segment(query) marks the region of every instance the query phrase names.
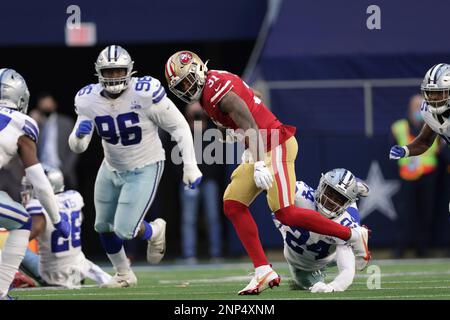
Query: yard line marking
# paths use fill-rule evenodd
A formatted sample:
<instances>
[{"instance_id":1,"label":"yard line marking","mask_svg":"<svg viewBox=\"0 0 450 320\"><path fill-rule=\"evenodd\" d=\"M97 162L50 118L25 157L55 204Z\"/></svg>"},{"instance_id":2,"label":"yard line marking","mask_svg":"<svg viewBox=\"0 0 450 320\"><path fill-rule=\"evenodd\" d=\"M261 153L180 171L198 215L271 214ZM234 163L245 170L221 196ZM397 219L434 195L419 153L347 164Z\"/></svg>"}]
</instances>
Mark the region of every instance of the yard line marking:
<instances>
[{"instance_id":1,"label":"yard line marking","mask_svg":"<svg viewBox=\"0 0 450 320\"><path fill-rule=\"evenodd\" d=\"M251 276L228 276L226 277L213 278L193 279L188 279L166 280L158 280L158 283L163 284L180 284L187 283L191 284L204 283L210 283L233 282L238 282L250 280ZM433 276L450 275L450 270L446 271L440 272L431 272L427 271L421 272L405 272L383 273L381 275L382 279L385 277L391 277L414 276ZM367 274L357 274L354 278L365 279L371 275ZM286 280L292 280L291 276L281 275L282 278ZM338 274L332 273L334 274L329 273L327 277L332 277ZM382 280L382 283L389 283L387 282Z\"/></svg>"},{"instance_id":2,"label":"yard line marking","mask_svg":"<svg viewBox=\"0 0 450 320\"><path fill-rule=\"evenodd\" d=\"M136 272L145 271L164 271L171 272L175 270L234 270L238 269L253 270L251 263L237 262L213 263L209 263L194 265L185 265L177 263L166 263L164 262L156 266L151 266L143 264L133 266L133 270ZM371 260L371 265L378 265L382 266L393 265L399 266L404 265L414 265L418 264L422 265L439 264L450 264L450 259L446 258L430 258L426 259L389 259ZM287 267L287 263L284 261L279 261L272 263L274 269ZM109 264L98 264L101 268L108 272L114 272L114 270Z\"/></svg>"}]
</instances>

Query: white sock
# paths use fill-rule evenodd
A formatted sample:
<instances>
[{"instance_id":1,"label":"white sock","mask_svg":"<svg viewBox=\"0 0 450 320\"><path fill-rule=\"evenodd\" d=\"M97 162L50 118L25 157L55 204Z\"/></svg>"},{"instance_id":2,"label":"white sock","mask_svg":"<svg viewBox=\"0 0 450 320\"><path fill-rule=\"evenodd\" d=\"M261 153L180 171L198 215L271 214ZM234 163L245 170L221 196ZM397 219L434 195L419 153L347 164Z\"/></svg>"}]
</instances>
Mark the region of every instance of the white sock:
<instances>
[{"instance_id":1,"label":"white sock","mask_svg":"<svg viewBox=\"0 0 450 320\"><path fill-rule=\"evenodd\" d=\"M26 230L19 229L10 231L6 242L2 252L2 257L0 267L0 297L3 297L7 295L10 285L13 280L16 273L25 255L26 248L27 248L29 239L30 231Z\"/></svg>"},{"instance_id":2,"label":"white sock","mask_svg":"<svg viewBox=\"0 0 450 320\"><path fill-rule=\"evenodd\" d=\"M121 273L126 272L130 270L130 262L126 255L123 246L120 251L118 253L112 254L107 254L107 255L117 272Z\"/></svg>"},{"instance_id":3,"label":"white sock","mask_svg":"<svg viewBox=\"0 0 450 320\"><path fill-rule=\"evenodd\" d=\"M257 275L257 276L265 274L271 271L272 271L272 267L269 265L262 265L264 266L260 266L255 269L255 275Z\"/></svg>"}]
</instances>

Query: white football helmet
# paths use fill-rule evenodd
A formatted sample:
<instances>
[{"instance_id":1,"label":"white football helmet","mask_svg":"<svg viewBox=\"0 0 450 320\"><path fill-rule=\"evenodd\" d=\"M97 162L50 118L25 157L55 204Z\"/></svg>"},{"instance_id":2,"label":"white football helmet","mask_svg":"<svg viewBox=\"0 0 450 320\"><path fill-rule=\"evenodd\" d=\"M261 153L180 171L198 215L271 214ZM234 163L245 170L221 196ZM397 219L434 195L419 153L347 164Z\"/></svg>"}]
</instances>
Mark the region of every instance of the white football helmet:
<instances>
[{"instance_id":1,"label":"white football helmet","mask_svg":"<svg viewBox=\"0 0 450 320\"><path fill-rule=\"evenodd\" d=\"M0 69L0 106L4 106L8 108L17 110L25 114L27 113L28 106L30 94L25 81L23 77L13 69L5 68Z\"/></svg>"},{"instance_id":2,"label":"white football helmet","mask_svg":"<svg viewBox=\"0 0 450 320\"><path fill-rule=\"evenodd\" d=\"M350 205L358 199L359 191L358 182L356 178L349 170L341 168L334 169L322 175L317 189L315 194L315 198L318 212L329 219L333 219L340 216Z\"/></svg>"},{"instance_id":3,"label":"white football helmet","mask_svg":"<svg viewBox=\"0 0 450 320\"><path fill-rule=\"evenodd\" d=\"M65 186L64 183L64 177L62 172L58 169L44 166L44 171L52 187L54 193L56 194L64 191ZM29 199L35 198L33 187L31 183L26 176L23 176L21 183L21 191L20 193L23 205L25 205L31 200Z\"/></svg>"},{"instance_id":4,"label":"white football helmet","mask_svg":"<svg viewBox=\"0 0 450 320\"><path fill-rule=\"evenodd\" d=\"M51 185L55 194L62 192L63 192L65 187L64 182L64 177L62 171L58 169L54 168L43 168L46 170L44 170Z\"/></svg>"},{"instance_id":5,"label":"white football helmet","mask_svg":"<svg viewBox=\"0 0 450 320\"><path fill-rule=\"evenodd\" d=\"M131 57L126 50L119 46L115 45L110 45L101 51L95 63L96 75L98 76L99 82L104 88L108 92L112 94L119 94L127 88L132 75L137 72L131 70L133 70L134 61L132 61ZM126 76L115 78L106 78L101 72L106 69L126 69Z\"/></svg>"},{"instance_id":6,"label":"white football helmet","mask_svg":"<svg viewBox=\"0 0 450 320\"><path fill-rule=\"evenodd\" d=\"M421 86L421 90L423 97L429 106L430 112L437 114L441 114L450 109L449 103L450 81L450 65L443 63L441 63L434 66L428 70L422 82Z\"/></svg>"}]
</instances>

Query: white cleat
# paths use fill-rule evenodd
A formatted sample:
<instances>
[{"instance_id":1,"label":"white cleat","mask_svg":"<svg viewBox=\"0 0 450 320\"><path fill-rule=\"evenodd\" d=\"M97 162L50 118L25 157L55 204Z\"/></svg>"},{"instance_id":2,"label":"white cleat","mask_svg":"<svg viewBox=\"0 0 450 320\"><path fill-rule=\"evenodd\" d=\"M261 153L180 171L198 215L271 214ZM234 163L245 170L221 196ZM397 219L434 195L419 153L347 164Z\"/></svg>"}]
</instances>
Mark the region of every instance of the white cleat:
<instances>
[{"instance_id":1,"label":"white cleat","mask_svg":"<svg viewBox=\"0 0 450 320\"><path fill-rule=\"evenodd\" d=\"M151 264L157 264L161 261L164 256L166 249L166 221L160 218L159 218L150 223L153 229L153 233L152 237L148 240L147 255L147 261Z\"/></svg>"},{"instance_id":2,"label":"white cleat","mask_svg":"<svg viewBox=\"0 0 450 320\"><path fill-rule=\"evenodd\" d=\"M102 288L117 288L132 287L137 285L137 279L133 271L130 269L129 271L121 273L118 272L113 276L109 282L105 283L100 286Z\"/></svg>"},{"instance_id":3,"label":"white cleat","mask_svg":"<svg viewBox=\"0 0 450 320\"><path fill-rule=\"evenodd\" d=\"M371 255L368 246L369 230L364 226L351 229L352 235L349 241L348 241L351 245L353 249L356 259L356 268L359 270L364 270L368 264L371 258Z\"/></svg>"},{"instance_id":4,"label":"white cleat","mask_svg":"<svg viewBox=\"0 0 450 320\"><path fill-rule=\"evenodd\" d=\"M279 286L281 279L279 275L273 270L270 270L264 274L260 275L255 275L251 280L249 284L243 289L238 292L239 295L257 295L267 288L272 288L275 286Z\"/></svg>"}]
</instances>

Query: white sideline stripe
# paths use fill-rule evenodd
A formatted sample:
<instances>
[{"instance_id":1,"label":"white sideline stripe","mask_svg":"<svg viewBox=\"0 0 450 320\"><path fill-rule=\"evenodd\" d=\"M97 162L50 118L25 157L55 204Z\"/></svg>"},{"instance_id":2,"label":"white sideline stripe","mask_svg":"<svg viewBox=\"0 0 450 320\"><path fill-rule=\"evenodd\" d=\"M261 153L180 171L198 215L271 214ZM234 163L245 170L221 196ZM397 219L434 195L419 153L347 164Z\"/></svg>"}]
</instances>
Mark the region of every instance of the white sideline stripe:
<instances>
[{"instance_id":1,"label":"white sideline stripe","mask_svg":"<svg viewBox=\"0 0 450 320\"><path fill-rule=\"evenodd\" d=\"M212 283L235 282L249 281L251 278L250 274L249 276L233 276L217 278L195 279L171 280L159 280L158 283L163 284L183 284L187 283L191 284L202 283ZM383 281L383 277L416 276L432 276L445 275L450 274L450 269L449 271L439 272L405 272L380 274L382 278L381 283L390 283L387 281ZM371 274L356 274L354 278L368 278ZM288 280L292 280L292 278L288 276L281 275L283 279ZM338 274L334 274L328 273L327 276L333 277ZM405 283L402 281L397 281L400 283ZM422 282L427 284L427 281ZM421 281L416 283L422 283Z\"/></svg>"},{"instance_id":2,"label":"white sideline stripe","mask_svg":"<svg viewBox=\"0 0 450 320\"><path fill-rule=\"evenodd\" d=\"M190 283L188 284L195 283L213 283L234 282L239 282L246 281L250 280L252 276L231 276L227 277L217 278L202 279L198 279L176 280L159 280L158 283L163 284L181 284Z\"/></svg>"},{"instance_id":3,"label":"white sideline stripe","mask_svg":"<svg viewBox=\"0 0 450 320\"><path fill-rule=\"evenodd\" d=\"M126 292L120 291L122 292L111 292L110 289L105 289L104 293L69 293L71 292L63 293L56 293L40 294L36 294L24 295L23 298L32 297L43 297L48 296L46 297L61 296L120 296L143 295L151 295L158 296L162 294L159 292L140 291ZM216 292L196 292L195 295L200 295L221 294L235 294L234 291L218 291ZM191 292L171 292L169 293L164 293L167 295L186 295L191 296L194 294Z\"/></svg>"},{"instance_id":4,"label":"white sideline stripe","mask_svg":"<svg viewBox=\"0 0 450 320\"><path fill-rule=\"evenodd\" d=\"M71 289L69 288L57 286L34 287L32 288L14 288L14 292L18 292L37 291L42 291L40 290L46 291L65 290L76 290L83 289L96 288L100 288L100 286L98 285L81 285L81 286L74 288Z\"/></svg>"},{"instance_id":5,"label":"white sideline stripe","mask_svg":"<svg viewBox=\"0 0 450 320\"><path fill-rule=\"evenodd\" d=\"M365 297L357 296L333 296L333 294L321 294L321 297L316 297L308 298L310 297L292 298L272 298L269 300L300 300L298 299L305 300L369 300L371 299L376 300L393 299L422 298L449 297L450 295L446 294L421 295L406 295L384 296L363 296Z\"/></svg>"},{"instance_id":6,"label":"white sideline stripe","mask_svg":"<svg viewBox=\"0 0 450 320\"><path fill-rule=\"evenodd\" d=\"M450 289L450 286L435 286L407 288L397 288L383 287L383 285L388 284L420 284L450 282L450 280L446 281L440 280L433 281L382 281L381 285L382 285L381 289L375 289L379 291L398 290L403 290L420 289L424 290L433 289ZM88 286L83 286L80 288L75 289L71 289L59 287L48 287L26 288L22 288L14 289L14 292L23 292L46 291L61 291L61 290L73 292L79 292L81 289L98 288L100 287L96 285L90 285ZM185 282L185 283L174 284L150 285L145 286L140 289L172 288L174 285L177 286L189 287L190 286L197 288L202 287L211 287L211 283L197 284ZM374 291L364 288L357 288L354 287L346 291L348 292L359 291ZM78 293L70 293L66 292L68 293L48 294L49 295L78 295ZM365 285L367 282L354 282L353 285ZM235 286L235 281L229 281L226 285ZM284 277L283 280L286 281L291 280L290 278ZM84 295L91 295L89 292ZM34 294L25 296L35 296ZM244 279L247 281L249 279ZM224 282L221 283L225 285ZM96 293L100 295L100 293Z\"/></svg>"},{"instance_id":7,"label":"white sideline stripe","mask_svg":"<svg viewBox=\"0 0 450 320\"><path fill-rule=\"evenodd\" d=\"M241 269L249 271L253 271L254 270L251 262L246 263L242 262L209 263L194 265L188 265L173 263L168 263L164 262L160 264L153 266L146 264L137 264L132 268L135 272L158 271L166 271L170 272L174 270L228 270L237 270ZM371 260L369 265L377 265L381 267L389 265L412 265L418 264L425 265L446 263L450 265L450 259L446 258L431 258L427 259L389 259ZM99 263L98 265L104 270L108 272L115 272L109 263ZM286 261L278 261L272 263L274 269L287 267Z\"/></svg>"},{"instance_id":8,"label":"white sideline stripe","mask_svg":"<svg viewBox=\"0 0 450 320\"><path fill-rule=\"evenodd\" d=\"M335 296L336 293L328 295L329 294L321 294L321 297L313 298L306 297L292 298L276 298L268 296L266 297L270 300L296 300L300 299L305 300L328 299L353 299L357 300L362 299L385 299L390 298L394 299L403 298L437 297L450 297L450 291L449 294L428 294L406 295L393 295L389 296L383 295L361 296L362 295L352 296ZM32 294L24 296L22 298L35 297L72 296L131 296L150 295L157 296L161 294L158 292L138 291L140 292L112 292L106 289L104 293L60 293L38 294ZM215 292L196 292L195 295L226 294L232 294L232 291L219 291ZM193 292L170 292L165 295L174 295L178 296L183 295L192 296ZM411 288L403 288L401 289L391 289L394 290L411 290ZM382 291L387 289L371 290L366 289L365 291ZM423 289L436 289L436 287L425 288L417 288L418 290ZM350 290L346 292L357 291L359 290Z\"/></svg>"}]
</instances>

